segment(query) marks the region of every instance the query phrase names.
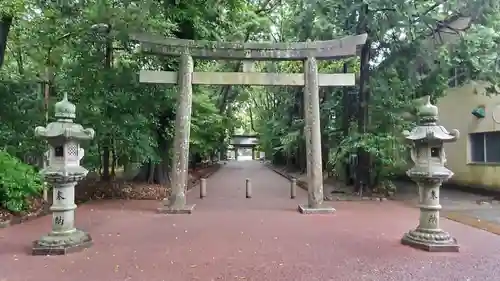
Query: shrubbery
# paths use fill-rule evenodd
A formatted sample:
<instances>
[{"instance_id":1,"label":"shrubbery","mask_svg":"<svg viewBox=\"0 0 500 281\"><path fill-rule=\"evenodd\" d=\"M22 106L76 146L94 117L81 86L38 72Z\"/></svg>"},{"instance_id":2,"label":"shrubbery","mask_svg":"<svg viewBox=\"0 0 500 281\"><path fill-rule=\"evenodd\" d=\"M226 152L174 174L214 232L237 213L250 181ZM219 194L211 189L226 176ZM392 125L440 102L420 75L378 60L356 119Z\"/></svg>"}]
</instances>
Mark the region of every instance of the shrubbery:
<instances>
[{"instance_id":1,"label":"shrubbery","mask_svg":"<svg viewBox=\"0 0 500 281\"><path fill-rule=\"evenodd\" d=\"M24 210L28 207L27 199L33 196L41 195L42 190L42 177L35 171L33 167L20 161L19 159L11 155L7 152L3 150L0 150L0 206L12 212L20 212Z\"/></svg>"}]
</instances>

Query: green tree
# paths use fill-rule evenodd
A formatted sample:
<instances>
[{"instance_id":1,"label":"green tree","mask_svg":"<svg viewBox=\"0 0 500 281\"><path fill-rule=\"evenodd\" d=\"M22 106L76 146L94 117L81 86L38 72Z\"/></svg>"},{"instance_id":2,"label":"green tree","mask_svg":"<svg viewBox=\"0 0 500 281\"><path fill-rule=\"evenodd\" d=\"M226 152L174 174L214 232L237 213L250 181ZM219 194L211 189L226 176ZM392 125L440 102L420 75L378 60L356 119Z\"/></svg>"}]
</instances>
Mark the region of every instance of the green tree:
<instances>
[{"instance_id":1,"label":"green tree","mask_svg":"<svg viewBox=\"0 0 500 281\"><path fill-rule=\"evenodd\" d=\"M404 168L406 148L399 138L400 132L412 124L403 118L401 113L409 110L414 99L430 94L435 100L443 95L448 86L450 71L458 65L468 65L468 70L476 74L466 78L494 81L495 42L498 42L494 17L498 19L498 1L441 2L437 1L345 1L334 0L315 2L295 0L280 6L272 16L277 29L273 36L276 41L302 41L306 39L325 40L354 34L367 33L368 39L358 58L328 63L322 66L324 72L343 72L343 63L348 72L359 72L358 85L351 89L325 89L321 93L323 159L330 160L323 167L345 179L344 170L351 155L358 154L358 169L358 178L374 188L393 174ZM276 88L265 93L252 93L253 107L264 148L273 161L305 170L305 154L303 134L303 92L299 89ZM292 63L284 63L272 69L294 73L301 69L299 65L294 68L279 68ZM488 70L479 71L481 63L489 66ZM461 21L466 24L456 26Z\"/></svg>"},{"instance_id":2,"label":"green tree","mask_svg":"<svg viewBox=\"0 0 500 281\"><path fill-rule=\"evenodd\" d=\"M140 69L158 69L174 71L178 68L176 58L150 57L144 56L128 38L131 32L145 32L187 39L230 40L248 40L258 35L260 26L265 25L261 17L272 5L271 1L253 4L243 0L207 1L95 1L91 0L80 6L77 2L68 2L63 5L36 1L12 2L12 8L7 9L2 5L2 14L13 15L15 22L10 32L5 64L0 74L2 99L7 110L2 113L2 120L22 120L22 122L3 122L2 141L7 150L24 159L31 157L33 164L40 162L45 145L39 140L33 139L33 127L52 121L52 106L66 91L77 106L77 121L96 130L98 136L89 145L83 165L100 172L104 181L115 175L115 168L143 165L135 179L164 184L168 181L177 91L177 86L147 85L138 83L138 73ZM233 103L239 93L230 88L206 87L195 87L192 125L191 152L193 160L211 156L218 150L222 150L224 142L235 123L232 119L238 105ZM196 71L229 70L235 67L233 63L196 61ZM49 103L47 116L44 111L44 102Z\"/></svg>"}]
</instances>

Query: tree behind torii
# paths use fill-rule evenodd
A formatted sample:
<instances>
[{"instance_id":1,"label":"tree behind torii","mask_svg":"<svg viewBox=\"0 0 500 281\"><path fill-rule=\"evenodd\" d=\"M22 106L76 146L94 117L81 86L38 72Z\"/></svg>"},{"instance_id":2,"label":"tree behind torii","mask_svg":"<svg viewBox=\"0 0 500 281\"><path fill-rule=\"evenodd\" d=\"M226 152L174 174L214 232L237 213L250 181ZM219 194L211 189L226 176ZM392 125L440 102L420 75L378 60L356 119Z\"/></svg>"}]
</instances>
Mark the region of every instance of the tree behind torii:
<instances>
[{"instance_id":1,"label":"tree behind torii","mask_svg":"<svg viewBox=\"0 0 500 281\"><path fill-rule=\"evenodd\" d=\"M0 68L2 67L4 59L7 42L8 35L12 24L13 17L9 15L2 15L0 19Z\"/></svg>"}]
</instances>

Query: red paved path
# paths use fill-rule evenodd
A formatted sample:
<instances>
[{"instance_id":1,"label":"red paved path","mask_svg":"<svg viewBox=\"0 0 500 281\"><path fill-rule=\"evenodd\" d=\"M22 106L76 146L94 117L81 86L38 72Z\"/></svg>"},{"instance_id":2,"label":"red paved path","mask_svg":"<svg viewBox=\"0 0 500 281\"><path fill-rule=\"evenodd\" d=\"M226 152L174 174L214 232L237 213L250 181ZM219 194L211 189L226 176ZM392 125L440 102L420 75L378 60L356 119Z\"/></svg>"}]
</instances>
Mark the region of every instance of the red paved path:
<instances>
[{"instance_id":1,"label":"red paved path","mask_svg":"<svg viewBox=\"0 0 500 281\"><path fill-rule=\"evenodd\" d=\"M49 230L50 218L46 217L24 224L0 230L0 281L38 280L43 281L104 281L127 280L147 281L222 280L288 281L343 280L393 280L397 281L468 280L491 281L500 280L500 237L486 232L445 220L441 224L462 242L462 252L458 254L427 253L400 245L399 240L404 232L415 225L417 218L416 210L395 202L335 202L337 213L333 215L300 215L295 210L298 203L305 202L306 193L299 189L297 200L288 199L288 181L255 162L239 163L232 162L208 180L208 197L202 200L197 199L198 189L189 194L189 202L197 204L194 214L166 216L153 212L159 203L152 201L104 201L83 205L78 209L77 224L92 233L96 244L88 251L61 257L31 257L27 251L31 242ZM253 180L254 198L246 199L244 195L244 180L247 176Z\"/></svg>"}]
</instances>

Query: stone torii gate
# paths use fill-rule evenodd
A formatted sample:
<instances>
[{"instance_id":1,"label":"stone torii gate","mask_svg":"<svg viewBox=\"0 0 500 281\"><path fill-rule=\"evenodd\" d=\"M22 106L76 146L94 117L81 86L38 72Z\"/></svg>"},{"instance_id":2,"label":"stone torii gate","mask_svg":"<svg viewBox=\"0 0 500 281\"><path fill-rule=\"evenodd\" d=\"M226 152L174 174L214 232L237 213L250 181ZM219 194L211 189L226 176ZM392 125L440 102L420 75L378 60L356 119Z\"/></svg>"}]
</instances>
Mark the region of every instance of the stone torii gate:
<instances>
[{"instance_id":1,"label":"stone torii gate","mask_svg":"<svg viewBox=\"0 0 500 281\"><path fill-rule=\"evenodd\" d=\"M357 55L360 46L364 45L367 38L366 34L345 37L340 39L321 41L286 43L227 43L166 38L145 34L133 34L131 39L140 43L142 52L146 54L180 56L179 72L156 71L140 70L140 83L179 84L180 92L177 104L176 127L174 140L172 168L172 192L165 204L159 211L165 213L191 213L195 205L187 205L185 195L188 173L188 164L190 129L192 105L192 85L263 85L286 86L304 86L305 127L307 163L308 202L298 208L301 213L332 213L335 209L323 205L323 186L319 97L319 86L355 86L355 75L351 73L343 74L318 74L317 60L333 60ZM262 60L274 61L291 60L304 60L304 74L280 73L230 72L193 72L193 58L208 59L257 61Z\"/></svg>"}]
</instances>

